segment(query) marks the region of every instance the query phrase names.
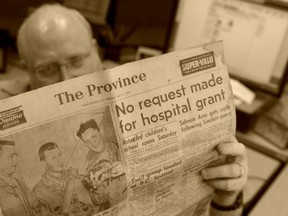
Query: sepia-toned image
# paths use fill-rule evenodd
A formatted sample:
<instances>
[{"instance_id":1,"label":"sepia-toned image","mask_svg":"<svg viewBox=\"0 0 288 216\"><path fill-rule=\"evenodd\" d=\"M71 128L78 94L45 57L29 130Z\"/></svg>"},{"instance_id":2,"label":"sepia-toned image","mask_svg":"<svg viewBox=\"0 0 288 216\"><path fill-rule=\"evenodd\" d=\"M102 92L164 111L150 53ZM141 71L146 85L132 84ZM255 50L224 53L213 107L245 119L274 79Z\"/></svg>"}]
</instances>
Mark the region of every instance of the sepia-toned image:
<instances>
[{"instance_id":1,"label":"sepia-toned image","mask_svg":"<svg viewBox=\"0 0 288 216\"><path fill-rule=\"evenodd\" d=\"M14 134L0 139L0 204L1 210L4 215L37 215L41 216L48 215L70 215L89 216L103 211L115 206L125 200L127 196L127 185L125 168L121 157L108 106L79 113L26 130Z\"/></svg>"},{"instance_id":2,"label":"sepia-toned image","mask_svg":"<svg viewBox=\"0 0 288 216\"><path fill-rule=\"evenodd\" d=\"M288 216L288 189L287 185L288 171L288 0L24 0L1 1L0 9L0 216L228 216Z\"/></svg>"}]
</instances>

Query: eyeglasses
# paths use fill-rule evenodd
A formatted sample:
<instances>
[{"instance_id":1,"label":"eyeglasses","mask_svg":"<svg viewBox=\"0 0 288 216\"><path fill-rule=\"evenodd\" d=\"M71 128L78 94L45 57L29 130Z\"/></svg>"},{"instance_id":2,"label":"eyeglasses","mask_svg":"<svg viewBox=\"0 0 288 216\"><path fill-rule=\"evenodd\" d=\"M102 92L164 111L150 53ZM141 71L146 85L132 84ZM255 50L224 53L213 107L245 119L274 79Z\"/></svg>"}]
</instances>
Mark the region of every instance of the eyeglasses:
<instances>
[{"instance_id":1,"label":"eyeglasses","mask_svg":"<svg viewBox=\"0 0 288 216\"><path fill-rule=\"evenodd\" d=\"M70 59L63 63L54 63L41 67L35 69L34 72L38 79L38 80L42 81L51 80L60 80L62 76L61 71L61 67L65 66L67 69L68 70L76 76L82 75L81 74L73 73L73 70L81 68L84 64L85 59L89 57L91 53L92 48L87 54L80 56L70 58Z\"/></svg>"}]
</instances>

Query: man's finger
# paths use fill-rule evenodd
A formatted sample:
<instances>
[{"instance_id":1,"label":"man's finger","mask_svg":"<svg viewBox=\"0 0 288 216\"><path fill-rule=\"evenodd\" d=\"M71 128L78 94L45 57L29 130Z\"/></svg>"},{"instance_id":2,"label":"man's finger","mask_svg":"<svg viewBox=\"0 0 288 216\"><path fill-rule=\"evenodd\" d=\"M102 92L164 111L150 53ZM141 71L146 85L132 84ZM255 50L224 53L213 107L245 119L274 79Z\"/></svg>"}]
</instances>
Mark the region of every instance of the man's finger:
<instances>
[{"instance_id":1,"label":"man's finger","mask_svg":"<svg viewBox=\"0 0 288 216\"><path fill-rule=\"evenodd\" d=\"M241 143L237 142L232 142L234 143L221 143L217 145L217 151L221 154L225 155L234 156L246 157L246 150L245 146Z\"/></svg>"},{"instance_id":2,"label":"man's finger","mask_svg":"<svg viewBox=\"0 0 288 216\"><path fill-rule=\"evenodd\" d=\"M220 179L229 178L236 178L240 177L246 173L246 168L242 165L239 163L235 163L231 164L225 164L220 166L214 167L206 168L201 171L201 174L204 180Z\"/></svg>"},{"instance_id":3,"label":"man's finger","mask_svg":"<svg viewBox=\"0 0 288 216\"><path fill-rule=\"evenodd\" d=\"M246 181L245 178L236 178L234 179L225 179L209 180L205 181L205 183L214 188L219 190L226 191L237 191L242 190L245 185Z\"/></svg>"}]
</instances>

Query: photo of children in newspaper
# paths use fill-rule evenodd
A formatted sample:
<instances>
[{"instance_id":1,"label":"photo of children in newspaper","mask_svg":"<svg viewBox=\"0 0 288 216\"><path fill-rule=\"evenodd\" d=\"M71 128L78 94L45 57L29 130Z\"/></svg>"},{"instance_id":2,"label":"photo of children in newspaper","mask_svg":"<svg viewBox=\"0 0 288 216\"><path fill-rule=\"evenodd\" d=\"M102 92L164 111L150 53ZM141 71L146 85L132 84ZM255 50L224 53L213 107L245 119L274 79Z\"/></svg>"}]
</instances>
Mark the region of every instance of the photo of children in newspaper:
<instances>
[{"instance_id":1,"label":"photo of children in newspaper","mask_svg":"<svg viewBox=\"0 0 288 216\"><path fill-rule=\"evenodd\" d=\"M27 130L16 133L6 137L0 138L0 209L3 216L26 216L37 215L42 216L47 215L56 216L65 215L90 216L124 203L127 196L127 183L124 163L121 156L108 106L91 110L46 123Z\"/></svg>"}]
</instances>

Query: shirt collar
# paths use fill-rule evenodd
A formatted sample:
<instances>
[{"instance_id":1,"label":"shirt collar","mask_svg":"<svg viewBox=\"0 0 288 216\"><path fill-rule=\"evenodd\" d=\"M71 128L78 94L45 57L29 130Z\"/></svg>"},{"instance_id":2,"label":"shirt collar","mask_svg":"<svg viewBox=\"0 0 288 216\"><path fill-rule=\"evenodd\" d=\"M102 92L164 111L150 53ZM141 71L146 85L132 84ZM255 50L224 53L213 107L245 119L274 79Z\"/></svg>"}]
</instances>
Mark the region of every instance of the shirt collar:
<instances>
[{"instance_id":1,"label":"shirt collar","mask_svg":"<svg viewBox=\"0 0 288 216\"><path fill-rule=\"evenodd\" d=\"M10 177L7 176L0 173L0 186L10 186L15 187L17 183L16 182L15 176L14 175Z\"/></svg>"}]
</instances>

